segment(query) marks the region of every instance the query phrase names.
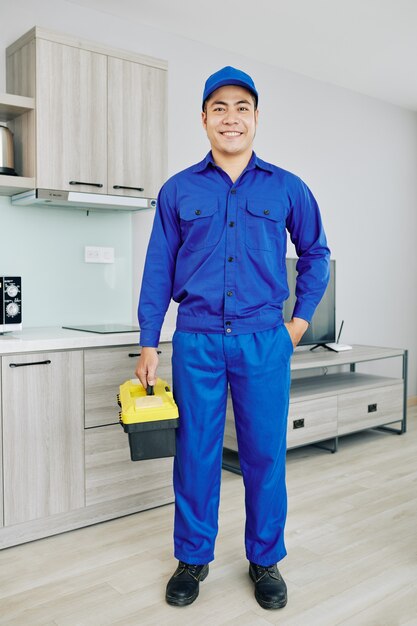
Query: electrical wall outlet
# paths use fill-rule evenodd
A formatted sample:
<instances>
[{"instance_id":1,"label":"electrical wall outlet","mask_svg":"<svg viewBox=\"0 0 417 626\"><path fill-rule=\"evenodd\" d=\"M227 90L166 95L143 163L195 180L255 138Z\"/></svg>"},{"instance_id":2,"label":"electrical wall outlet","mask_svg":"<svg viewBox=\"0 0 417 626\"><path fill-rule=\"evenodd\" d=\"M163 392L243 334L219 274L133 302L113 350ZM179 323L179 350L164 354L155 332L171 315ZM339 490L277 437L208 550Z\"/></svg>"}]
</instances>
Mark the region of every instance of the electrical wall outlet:
<instances>
[{"instance_id":1,"label":"electrical wall outlet","mask_svg":"<svg viewBox=\"0 0 417 626\"><path fill-rule=\"evenodd\" d=\"M101 254L102 262L105 263L114 263L114 248L112 247L102 247L101 250Z\"/></svg>"},{"instance_id":2,"label":"electrical wall outlet","mask_svg":"<svg viewBox=\"0 0 417 626\"><path fill-rule=\"evenodd\" d=\"M103 247L89 246L85 246L85 263L114 263L114 247Z\"/></svg>"},{"instance_id":3,"label":"electrical wall outlet","mask_svg":"<svg viewBox=\"0 0 417 626\"><path fill-rule=\"evenodd\" d=\"M85 262L88 263L99 263L100 251L101 250L97 247L87 246L85 248Z\"/></svg>"}]
</instances>

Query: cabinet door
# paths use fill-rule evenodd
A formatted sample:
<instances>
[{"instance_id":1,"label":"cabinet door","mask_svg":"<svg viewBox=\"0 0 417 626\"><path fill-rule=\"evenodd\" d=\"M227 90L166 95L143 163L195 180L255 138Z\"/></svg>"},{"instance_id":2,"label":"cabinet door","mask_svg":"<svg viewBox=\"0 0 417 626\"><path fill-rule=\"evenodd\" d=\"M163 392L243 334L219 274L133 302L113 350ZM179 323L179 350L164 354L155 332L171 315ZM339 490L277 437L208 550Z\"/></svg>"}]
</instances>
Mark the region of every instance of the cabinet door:
<instances>
[{"instance_id":1,"label":"cabinet door","mask_svg":"<svg viewBox=\"0 0 417 626\"><path fill-rule=\"evenodd\" d=\"M172 502L172 475L173 457L132 462L130 458L129 439L120 425L110 425L104 427L85 429L86 466L86 506L111 501L117 502L117 500L129 496L137 496L139 505L146 505L145 509L167 503L167 499Z\"/></svg>"},{"instance_id":2,"label":"cabinet door","mask_svg":"<svg viewBox=\"0 0 417 626\"><path fill-rule=\"evenodd\" d=\"M167 153L166 108L166 71L137 63L108 56L108 193L144 197L156 197L166 177Z\"/></svg>"},{"instance_id":3,"label":"cabinet door","mask_svg":"<svg viewBox=\"0 0 417 626\"><path fill-rule=\"evenodd\" d=\"M117 395L119 391L119 386L126 381L135 377L134 373L140 350L138 345L109 348L95 348L84 351L85 391L85 427L88 428L119 423L119 409L117 403ZM172 343L162 343L158 349L160 351L159 358L158 376L171 385L171 363Z\"/></svg>"},{"instance_id":4,"label":"cabinet door","mask_svg":"<svg viewBox=\"0 0 417 626\"><path fill-rule=\"evenodd\" d=\"M36 65L37 85L36 94L37 146L36 150L37 168L37 186L43 188L100 193L107 193L107 56L100 54L57 43L39 39L36 48Z\"/></svg>"},{"instance_id":5,"label":"cabinet door","mask_svg":"<svg viewBox=\"0 0 417 626\"><path fill-rule=\"evenodd\" d=\"M84 482L84 453L82 351L39 353L2 357L3 455L4 477L4 520L5 526L69 511L84 506L85 495Z\"/></svg>"}]
</instances>

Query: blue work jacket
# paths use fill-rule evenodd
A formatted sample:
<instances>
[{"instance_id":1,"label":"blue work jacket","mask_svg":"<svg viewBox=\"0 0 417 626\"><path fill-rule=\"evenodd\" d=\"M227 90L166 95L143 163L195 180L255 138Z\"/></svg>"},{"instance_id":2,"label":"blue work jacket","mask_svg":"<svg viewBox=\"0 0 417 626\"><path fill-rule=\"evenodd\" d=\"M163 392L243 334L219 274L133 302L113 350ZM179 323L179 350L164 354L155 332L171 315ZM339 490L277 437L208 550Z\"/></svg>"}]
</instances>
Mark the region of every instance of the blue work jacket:
<instances>
[{"instance_id":1,"label":"blue work jacket","mask_svg":"<svg viewBox=\"0 0 417 626\"><path fill-rule=\"evenodd\" d=\"M329 278L329 251L317 203L307 185L294 174L261 160L253 153L248 165L235 182L215 163L210 152L203 161L173 176L164 184L159 193L153 227L148 247L138 307L140 345L157 347L162 325L171 298L178 303L177 330L193 332L235 334L270 329L283 323L283 304L289 294L285 262L288 231L299 258L297 262L296 302L293 315L309 322L325 291Z\"/></svg>"}]
</instances>

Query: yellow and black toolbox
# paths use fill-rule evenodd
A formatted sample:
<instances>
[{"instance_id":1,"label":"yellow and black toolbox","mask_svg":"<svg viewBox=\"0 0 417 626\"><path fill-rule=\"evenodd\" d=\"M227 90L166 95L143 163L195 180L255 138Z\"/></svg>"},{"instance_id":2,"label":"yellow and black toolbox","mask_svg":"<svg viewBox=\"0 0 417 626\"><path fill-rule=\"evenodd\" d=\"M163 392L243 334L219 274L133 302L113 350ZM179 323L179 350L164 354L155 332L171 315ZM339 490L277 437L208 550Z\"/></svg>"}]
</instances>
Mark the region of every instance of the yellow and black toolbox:
<instances>
[{"instance_id":1,"label":"yellow and black toolbox","mask_svg":"<svg viewBox=\"0 0 417 626\"><path fill-rule=\"evenodd\" d=\"M125 432L128 433L131 457L132 461L175 456L175 430L178 426L179 416L177 407L167 382L159 378L154 386L148 386L146 391L138 379L131 379L121 385L118 401L120 407L119 420Z\"/></svg>"}]
</instances>

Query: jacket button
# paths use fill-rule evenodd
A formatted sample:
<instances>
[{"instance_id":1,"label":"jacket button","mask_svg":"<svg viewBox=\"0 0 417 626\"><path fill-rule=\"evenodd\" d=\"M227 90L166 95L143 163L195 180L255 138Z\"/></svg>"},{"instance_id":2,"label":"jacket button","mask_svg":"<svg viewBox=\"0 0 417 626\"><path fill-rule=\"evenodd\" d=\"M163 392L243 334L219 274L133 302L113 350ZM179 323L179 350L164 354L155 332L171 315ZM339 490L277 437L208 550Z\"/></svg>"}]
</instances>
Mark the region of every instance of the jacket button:
<instances>
[{"instance_id":1,"label":"jacket button","mask_svg":"<svg viewBox=\"0 0 417 626\"><path fill-rule=\"evenodd\" d=\"M226 330L227 333L231 333L232 331L232 330L229 326Z\"/></svg>"},{"instance_id":2,"label":"jacket button","mask_svg":"<svg viewBox=\"0 0 417 626\"><path fill-rule=\"evenodd\" d=\"M267 209L265 209L264 212L265 215L267 215L271 212Z\"/></svg>"},{"instance_id":3,"label":"jacket button","mask_svg":"<svg viewBox=\"0 0 417 626\"><path fill-rule=\"evenodd\" d=\"M201 213L201 210L195 210L195 214L198 215L202 214Z\"/></svg>"},{"instance_id":4,"label":"jacket button","mask_svg":"<svg viewBox=\"0 0 417 626\"><path fill-rule=\"evenodd\" d=\"M233 292L232 291L228 291L227 294L227 296L232 296L233 294Z\"/></svg>"},{"instance_id":5,"label":"jacket button","mask_svg":"<svg viewBox=\"0 0 417 626\"><path fill-rule=\"evenodd\" d=\"M228 261L231 262L235 259L232 257L228 257Z\"/></svg>"},{"instance_id":6,"label":"jacket button","mask_svg":"<svg viewBox=\"0 0 417 626\"><path fill-rule=\"evenodd\" d=\"M230 227L234 227L235 224L234 221L230 221L229 224Z\"/></svg>"}]
</instances>

